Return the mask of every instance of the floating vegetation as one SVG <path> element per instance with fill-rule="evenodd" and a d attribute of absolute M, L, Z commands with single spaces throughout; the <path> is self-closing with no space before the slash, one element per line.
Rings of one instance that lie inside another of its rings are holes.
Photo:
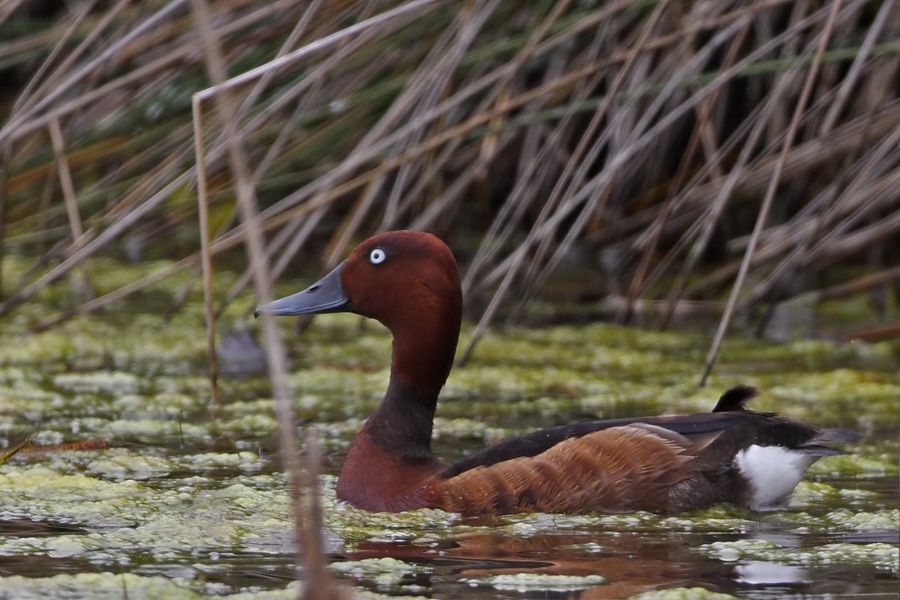
<path fill-rule="evenodd" d="M 581 590 L 604 583 L 604 578 L 596 575 L 578 576 L 554 575 L 547 575 L 528 573 L 498 575 L 484 580 L 474 579 L 463 580 L 470 586 L 475 587 L 487 586 L 502 591 L 512 591 L 521 593 L 534 592 L 560 592 Z"/>
<path fill-rule="evenodd" d="M 864 434 L 848 455 L 821 458 L 798 488 L 789 510 L 756 514 L 726 506 L 670 516 L 642 513 L 599 515 L 515 515 L 477 519 L 427 509 L 394 515 L 362 512 L 335 500 L 335 474 L 350 440 L 379 399 L 387 380 L 390 339 L 385 331 L 373 323 L 361 337 L 357 317 L 337 315 L 288 340 L 293 370 L 289 381 L 301 436 L 312 430 L 322 439 L 327 463 L 321 480 L 326 550 L 335 558 L 333 572 L 358 592 L 417 596 L 465 594 L 471 587 L 518 598 L 527 584 L 562 590 L 565 576 L 581 586 L 628 585 L 635 592 L 699 594 L 697 574 L 715 579 L 714 589 L 739 594 L 754 560 L 772 563 L 796 587 L 812 580 L 841 580 L 851 568 L 880 588 L 876 575 L 897 576 L 888 547 L 897 541 L 896 370 L 849 368 L 838 345 L 822 341 L 785 345 L 737 341 L 747 354 L 726 354 L 709 388 L 696 389 L 694 374 L 705 340 L 693 333 L 651 332 L 605 324 L 491 332 L 468 365 L 454 370 L 437 411 L 434 448 L 449 461 L 492 442 L 538 427 L 584 419 L 675 411 L 710 410 L 722 389 L 742 381 L 761 387 L 754 406 L 817 422 L 853 427 Z M 33 442 L 59 451 L 17 453 L 0 467 L 0 556 L 35 561 L 25 577 L 0 578 L 0 590 L 25 598 L 60 594 L 121 597 L 122 580 L 136 598 L 144 588 L 171 597 L 283 598 L 295 593 L 290 509 L 275 442 L 277 428 L 269 384 L 260 376 L 221 380 L 223 404 L 214 430 L 209 417 L 209 390 L 204 375 L 202 318 L 196 305 L 171 322 L 152 312 L 117 322 L 115 315 L 85 317 L 24 338 L 16 322 L 0 328 L 0 443 L 8 448 L 34 434 Z M 762 532 L 784 535 L 802 546 L 716 547 L 711 544 L 751 539 Z M 660 554 L 666 555 L 639 570 L 665 573 L 663 579 L 645 582 L 617 561 Z M 66 451 L 68 444 L 104 439 L 108 447 Z M 692 554 L 682 551 L 685 542 L 704 550 Z M 556 560 L 563 572 L 541 572 Z"/>
<path fill-rule="evenodd" d="M 745 539 L 743 540 L 716 542 L 702 546 L 699 550 L 713 555 L 723 561 L 734 561 L 744 558 L 751 558 L 788 564 L 809 565 L 851 564 L 858 563 L 873 565 L 878 569 L 896 575 L 900 572 L 900 549 L 896 544 L 884 543 L 833 543 L 807 548 L 796 548 L 784 547 L 775 542 L 759 539 Z"/>
<path fill-rule="evenodd" d="M 405 591 L 404 588 L 415 586 L 414 574 L 430 574 L 432 569 L 426 566 L 416 565 L 391 558 L 373 558 L 354 561 L 335 562 L 331 565 L 332 571 L 359 580 L 365 580 L 372 583 L 380 591 Z"/>

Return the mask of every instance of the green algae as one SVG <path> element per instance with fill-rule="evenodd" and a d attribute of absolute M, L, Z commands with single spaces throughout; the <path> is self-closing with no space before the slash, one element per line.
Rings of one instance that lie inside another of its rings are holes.
<path fill-rule="evenodd" d="M 282 588 L 265 590 L 249 587 L 243 591 L 230 594 L 227 586 L 206 581 L 201 577 L 188 579 L 176 577 L 154 576 L 144 576 L 128 573 L 99 572 L 95 573 L 61 574 L 47 577 L 32 577 L 14 576 L 0 577 L 0 599 L 19 600 L 44 600 L 48 598 L 90 598 L 94 600 L 120 600 L 125 597 L 152 600 L 195 600 L 212 597 L 228 600 L 295 600 L 302 592 L 302 585 L 295 581 Z M 355 590 L 348 596 L 364 600 L 390 599 L 403 600 L 412 597 L 393 594 L 389 596 L 364 590 Z"/>
<path fill-rule="evenodd" d="M 535 592 L 562 592 L 582 590 L 604 583 L 604 578 L 597 575 L 576 576 L 527 573 L 497 575 L 487 579 L 469 579 L 464 581 L 471 587 L 491 587 L 500 591 L 510 591 L 522 593 Z"/>
<path fill-rule="evenodd" d="M 104 456 L 93 461 L 86 466 L 88 471 L 102 477 L 120 480 L 130 479 L 141 480 L 164 476 L 170 473 L 174 467 L 171 462 L 159 457 L 151 456 L 139 456 L 118 451 L 104 454 Z"/>
<path fill-rule="evenodd" d="M 857 512 L 846 509 L 839 509 L 824 515 L 824 520 L 832 525 L 832 530 L 847 529 L 857 531 L 877 531 L 882 530 L 890 532 L 900 531 L 900 509 L 889 509 L 874 511 Z"/>
<path fill-rule="evenodd" d="M 810 474 L 814 475 L 851 476 L 860 477 L 876 475 L 892 476 L 898 474 L 898 464 L 895 457 L 888 454 L 859 453 L 830 457 L 826 460 L 819 461 L 810 468 Z"/>
<path fill-rule="evenodd" d="M 725 561 L 735 561 L 748 558 L 757 559 L 786 564 L 811 565 L 845 564 L 864 563 L 895 575 L 900 571 L 900 549 L 896 544 L 882 543 L 831 543 L 805 548 L 784 547 L 775 542 L 761 539 L 745 539 L 741 540 L 716 542 L 702 546 L 699 550 Z"/>
<path fill-rule="evenodd" d="M 192 600 L 207 596 L 199 590 L 192 589 L 188 582 L 181 580 L 162 576 L 146 577 L 128 573 L 118 573 L 103 572 L 95 573 L 61 574 L 50 577 L 36 578 L 16 576 L 0 577 L 0 598 L 27 600 L 41 600 L 51 597 L 91 597 L 100 600 L 121 600 L 127 593 L 129 597 L 153 599 L 171 598 L 173 600 Z"/>
<path fill-rule="evenodd" d="M 387 557 L 351 561 L 346 561 L 331 563 L 331 569 L 336 573 L 362 581 L 371 582 L 380 591 L 402 591 L 409 586 L 413 586 L 415 574 L 431 573 L 431 568 Z"/>
<path fill-rule="evenodd" d="M 289 336 L 293 405 L 303 432 L 316 430 L 328 456 L 321 485 L 329 553 L 376 553 L 367 559 L 334 561 L 336 575 L 364 587 L 391 593 L 429 594 L 435 584 L 463 596 L 473 580 L 491 594 L 515 598 L 526 574 L 507 564 L 504 571 L 468 576 L 446 566 L 452 547 L 485 537 L 537 546 L 502 559 L 553 561 L 556 553 L 573 552 L 601 560 L 616 553 L 640 558 L 644 540 L 689 540 L 701 559 L 727 565 L 751 558 L 816 567 L 825 578 L 829 564 L 896 575 L 895 558 L 883 542 L 898 527 L 896 478 L 899 383 L 892 346 L 805 341 L 777 344 L 730 339 L 708 388 L 698 389 L 695 381 L 709 341 L 697 333 L 661 333 L 601 324 L 492 332 L 478 348 L 469 366 L 452 371 L 435 420 L 435 446 L 449 461 L 482 446 L 532 429 L 582 419 L 711 409 L 724 388 L 746 382 L 762 390 L 752 406 L 821 424 L 851 427 L 865 434 L 849 455 L 822 458 L 799 487 L 788 510 L 759 514 L 724 506 L 684 514 L 530 515 L 475 519 L 428 509 L 394 514 L 365 513 L 336 500 L 334 472 L 353 435 L 378 402 L 388 381 L 390 336 L 379 324 L 361 326 L 354 315 L 329 315 L 299 336 Z M 13 597 L 52 597 L 73 589 L 73 596 L 120 597 L 124 581 L 132 597 L 294 598 L 296 589 L 276 580 L 256 588 L 224 579 L 228 569 L 252 575 L 260 560 L 283 566 L 289 580 L 293 563 L 290 510 L 278 462 L 274 405 L 266 378 L 221 379 L 222 404 L 216 429 L 210 427 L 202 306 L 196 293 L 187 309 L 170 320 L 152 312 L 122 308 L 65 322 L 59 329 L 28 335 L 29 323 L 46 316 L 48 305 L 27 305 L 0 328 L 0 445 L 8 446 L 32 434 L 47 445 L 103 436 L 111 445 L 104 451 L 18 455 L 0 469 L 0 556 L 51 559 L 71 569 L 93 569 L 99 573 L 0 578 L 0 591 L 17 590 Z M 796 536 L 803 547 L 712 547 L 754 536 L 762 529 Z M 225 322 L 245 326 L 252 299 L 245 296 L 226 313 Z M 51 534 L 2 530 L 3 523 L 20 521 L 62 529 Z M 381 547 L 422 553 L 395 563 L 376 554 Z M 650 593 L 703 597 L 709 590 L 677 588 Z M 173 298 L 179 287 L 164 283 L 154 292 Z M 735 584 L 728 576 L 719 582 L 732 592 Z M 111 274 L 99 286 L 111 285 L 119 275 Z M 491 565 L 489 552 L 477 557 Z"/>

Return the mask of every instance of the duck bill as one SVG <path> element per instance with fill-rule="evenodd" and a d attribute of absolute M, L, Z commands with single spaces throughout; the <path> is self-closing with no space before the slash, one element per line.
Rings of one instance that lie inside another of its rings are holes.
<path fill-rule="evenodd" d="M 276 316 L 289 316 L 337 312 L 348 312 L 353 310 L 351 301 L 344 291 L 341 282 L 341 274 L 344 264 L 343 262 L 314 284 L 302 291 L 258 307 L 254 310 L 254 316 L 258 317 L 261 314 L 268 314 Z"/>

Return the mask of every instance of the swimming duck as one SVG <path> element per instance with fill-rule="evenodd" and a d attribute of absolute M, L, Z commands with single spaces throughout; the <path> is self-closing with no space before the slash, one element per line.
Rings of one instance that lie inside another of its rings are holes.
<path fill-rule="evenodd" d="M 336 497 L 364 510 L 393 512 L 428 507 L 471 515 L 523 512 L 616 512 L 640 510 L 669 513 L 728 502 L 755 510 L 770 510 L 783 506 L 808 467 L 821 456 L 843 453 L 826 445 L 854 440 L 856 435 L 845 429 L 823 429 L 745 408 L 756 390 L 739 385 L 723 394 L 711 413 L 596 420 L 545 429 L 506 440 L 448 466 L 438 460 L 431 450 L 432 425 L 439 393 L 451 370 L 461 324 L 462 294 L 457 264 L 449 248 L 436 236 L 420 231 L 396 231 L 377 234 L 358 245 L 344 262 L 307 289 L 257 308 L 256 312 L 282 316 L 350 311 L 382 322 L 393 334 L 391 373 L 385 398 L 354 439 L 339 474 Z"/>

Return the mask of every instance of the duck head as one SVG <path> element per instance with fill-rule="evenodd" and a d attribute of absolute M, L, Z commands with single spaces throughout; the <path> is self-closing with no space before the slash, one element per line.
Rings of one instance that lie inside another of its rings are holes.
<path fill-rule="evenodd" d="M 450 371 L 460 328 L 462 297 L 457 264 L 450 249 L 435 235 L 418 231 L 393 231 L 379 234 L 364 241 L 352 251 L 348 258 L 317 282 L 302 291 L 256 308 L 255 315 L 264 313 L 281 316 L 342 312 L 352 312 L 378 320 L 393 333 L 392 379 L 412 387 L 416 393 L 436 395 Z"/>

